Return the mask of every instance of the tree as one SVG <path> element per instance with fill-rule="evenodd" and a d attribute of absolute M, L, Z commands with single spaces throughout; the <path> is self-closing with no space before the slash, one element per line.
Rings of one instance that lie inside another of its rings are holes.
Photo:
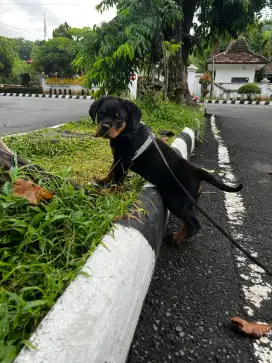
<path fill-rule="evenodd" d="M 162 48 L 165 41 L 180 45 L 179 49 L 169 60 L 169 86 L 167 92 L 169 98 L 174 101 L 179 102 L 190 99 L 187 81 L 187 70 L 189 54 L 201 44 L 206 47 L 217 42 L 224 36 L 237 37 L 240 32 L 246 29 L 247 25 L 254 22 L 255 17 L 267 4 L 266 0 L 142 0 L 105 0 L 97 7 L 102 11 L 116 4 L 117 15 L 114 20 L 100 28 L 95 27 L 86 39 L 75 64 L 82 65 L 89 70 L 88 83 L 102 83 L 102 87 L 109 92 L 113 91 L 118 84 L 124 88 L 128 85 L 131 70 L 137 70 L 142 69 L 147 60 L 149 63 L 162 59 Z M 123 61 L 125 67 L 121 67 Z M 108 79 L 110 75 L 112 82 Z M 116 81 L 122 79 L 121 83 Z"/>
<path fill-rule="evenodd" d="M 263 21 L 256 21 L 251 25 L 249 26 L 244 34 L 251 50 L 265 57 L 270 58 L 272 55 L 272 20 L 267 20 Z"/>
<path fill-rule="evenodd" d="M 66 22 L 60 25 L 60 26 L 53 30 L 53 38 L 57 38 L 60 37 L 65 38 L 72 39 L 72 36 L 70 32 L 71 28 L 71 26 Z"/>
<path fill-rule="evenodd" d="M 166 26 L 162 24 L 171 24 L 181 16 L 180 9 L 172 0 L 157 0 L 150 4 L 146 1 L 126 0 L 121 5 L 117 3 L 118 15 L 111 22 L 105 23 L 100 27 L 95 26 L 92 31 L 86 34 L 79 49 L 79 54 L 74 64 L 78 67 L 88 70 L 87 77 L 87 86 L 101 84 L 103 92 L 115 93 L 119 93 L 127 89 L 131 75 L 136 71 L 143 69 L 148 63 L 148 68 L 150 68 L 161 60 L 163 56 L 164 38 L 161 30 Z M 101 3 L 101 11 L 109 5 L 105 3 Z M 109 2 L 110 5 L 115 2 Z M 174 45 L 172 41 L 170 45 Z"/>
<path fill-rule="evenodd" d="M 29 74 L 28 73 L 25 73 L 21 74 L 21 82 L 22 86 L 27 87 L 28 87 L 31 80 L 31 78 Z"/>
<path fill-rule="evenodd" d="M 66 38 L 52 38 L 39 47 L 38 47 L 32 52 L 33 66 L 37 71 L 43 71 L 46 73 L 58 73 L 65 76 L 70 76 L 74 74 L 74 69 L 71 64 L 74 59 L 76 55 L 77 50 L 75 42 L 73 40 Z"/>
<path fill-rule="evenodd" d="M 22 75 L 27 73 L 28 74 L 30 73 L 32 68 L 30 64 L 28 64 L 23 60 L 18 57 L 17 56 L 14 60 L 12 71 L 12 82 L 13 82 L 17 84 L 18 83 L 22 84 Z"/>
<path fill-rule="evenodd" d="M 14 54 L 12 50 L 10 49 L 8 40 L 4 37 L 0 37 L 0 76 L 3 80 L 4 79 L 10 76 L 12 72 L 12 70 L 14 59 Z"/>
<path fill-rule="evenodd" d="M 9 39 L 9 41 L 13 50 L 17 55 L 18 53 L 19 58 L 26 61 L 27 60 L 29 60 L 31 56 L 31 52 L 33 48 L 34 44 L 34 42 L 27 40 L 26 40 L 23 38 L 16 38 L 12 39 Z"/>
<path fill-rule="evenodd" d="M 84 27 L 82 28 L 71 28 L 69 31 L 69 32 L 71 36 L 74 41 L 81 41 L 89 32 L 90 34 L 91 28 L 89 27 Z"/>

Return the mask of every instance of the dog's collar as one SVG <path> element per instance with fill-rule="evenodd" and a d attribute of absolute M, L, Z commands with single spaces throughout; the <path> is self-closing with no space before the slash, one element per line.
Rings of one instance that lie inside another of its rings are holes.
<path fill-rule="evenodd" d="M 135 153 L 133 159 L 132 157 L 132 161 L 135 161 L 151 144 L 152 143 L 155 136 L 151 131 L 149 131 L 149 135 L 145 142 L 142 145 Z M 145 125 L 144 122 L 141 121 L 140 123 L 144 125 Z"/>

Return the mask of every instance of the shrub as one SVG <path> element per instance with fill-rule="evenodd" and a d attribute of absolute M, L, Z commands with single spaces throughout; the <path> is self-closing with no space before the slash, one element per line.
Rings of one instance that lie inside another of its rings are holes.
<path fill-rule="evenodd" d="M 31 78 L 29 74 L 28 73 L 24 73 L 22 74 L 21 75 L 21 83 L 23 87 L 28 87 L 29 85 L 30 80 L 31 82 Z"/>
<path fill-rule="evenodd" d="M 238 89 L 238 93 L 241 94 L 246 94 L 248 100 L 252 100 L 250 99 L 257 94 L 261 94 L 261 89 L 255 84 L 250 84 L 250 83 L 242 86 Z"/>

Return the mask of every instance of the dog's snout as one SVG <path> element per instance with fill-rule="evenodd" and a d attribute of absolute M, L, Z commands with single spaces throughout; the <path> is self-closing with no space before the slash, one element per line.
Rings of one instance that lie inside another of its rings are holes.
<path fill-rule="evenodd" d="M 108 132 L 110 128 L 110 125 L 106 124 L 103 124 L 101 127 L 101 131 L 104 133 Z"/>

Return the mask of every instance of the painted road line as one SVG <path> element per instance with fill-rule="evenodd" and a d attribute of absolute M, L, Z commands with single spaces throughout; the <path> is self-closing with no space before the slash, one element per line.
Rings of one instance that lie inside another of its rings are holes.
<path fill-rule="evenodd" d="M 266 272 L 254 263 L 249 263 L 249 261 L 242 253 L 237 251 L 237 253 L 235 257 L 239 274 L 242 281 L 242 288 L 246 303 L 243 310 L 251 317 L 255 317 L 256 321 L 258 318 L 258 311 L 264 303 L 272 298 L 272 285 L 265 281 Z M 224 193 L 224 201 L 229 221 L 229 224 L 232 230 L 232 235 L 238 242 L 249 241 L 251 240 L 250 236 L 245 235 L 243 225 L 246 211 L 241 193 Z M 211 116 L 211 127 L 214 137 L 218 144 L 218 162 L 220 169 L 220 175 L 224 182 L 231 184 L 237 184 L 236 180 L 230 161 L 229 153 L 219 133 L 214 116 Z M 253 343 L 254 353 L 259 363 L 272 363 L 272 340 L 267 337 L 262 337 L 262 338 L 254 341 Z M 257 253 L 250 249 L 252 256 L 257 257 Z"/>

